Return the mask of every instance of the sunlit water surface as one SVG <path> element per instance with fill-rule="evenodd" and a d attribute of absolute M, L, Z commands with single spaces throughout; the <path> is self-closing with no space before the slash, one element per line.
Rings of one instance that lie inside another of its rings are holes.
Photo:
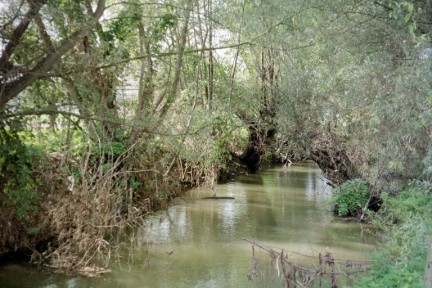
<path fill-rule="evenodd" d="M 193 189 L 172 205 L 167 210 L 148 217 L 144 229 L 137 231 L 139 247 L 126 253 L 117 261 L 112 261 L 112 273 L 102 278 L 92 279 L 60 275 L 48 270 L 20 264 L 9 263 L 0 267 L 0 287 L 162 287 L 247 287 L 252 284 L 247 280 L 247 274 L 250 268 L 251 245 L 242 238 L 254 239 L 265 245 L 284 249 L 306 255 L 316 255 L 322 251 L 330 251 L 336 258 L 351 259 L 366 259 L 377 243 L 373 227 L 355 222 L 335 218 L 329 210 L 328 200 L 331 192 L 317 166 L 310 161 L 300 165 L 294 165 L 288 168 L 278 167 L 266 169 L 255 175 L 245 175 L 235 181 L 215 186 L 217 196 L 234 196 L 234 200 L 214 200 L 201 198 L 211 195 L 211 191 L 203 189 Z M 263 253 L 261 266 L 268 264 Z M 298 257 L 298 261 L 307 262 L 309 258 Z"/>

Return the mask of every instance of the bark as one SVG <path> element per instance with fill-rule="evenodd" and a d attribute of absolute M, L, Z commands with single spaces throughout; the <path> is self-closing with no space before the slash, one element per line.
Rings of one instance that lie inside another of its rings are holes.
<path fill-rule="evenodd" d="M 266 49 L 262 49 L 260 53 L 260 59 L 259 76 L 261 92 L 259 115 L 259 120 L 252 121 L 245 116 L 240 117 L 245 123 L 249 123 L 249 139 L 247 148 L 238 159 L 248 168 L 251 173 L 255 173 L 259 168 L 263 157 L 267 149 L 273 144 L 276 132 L 275 115 L 275 103 L 274 99 L 277 95 L 274 93 L 278 93 L 275 85 L 277 84 L 276 77 L 274 56 L 271 47 Z"/>
<path fill-rule="evenodd" d="M 200 37 L 196 43 L 200 43 L 202 49 L 207 49 L 211 48 L 211 43 L 209 48 L 207 46 L 207 41 L 209 37 L 209 33 L 208 24 L 204 25 L 201 15 L 208 15 L 208 11 L 206 1 L 203 1 L 202 10 L 199 1 L 197 1 L 197 23 L 198 33 L 194 33 L 196 39 L 197 34 Z M 204 74 L 205 71 L 209 72 L 206 61 L 205 51 L 204 50 L 200 52 L 199 65 L 197 65 L 198 72 L 197 73 L 198 77 L 197 78 L 197 90 L 198 88 L 198 82 L 203 80 L 207 78 L 207 84 L 204 84 L 204 94 L 205 98 L 203 100 L 204 103 L 207 103 L 207 109 L 211 111 L 210 94 L 212 93 L 209 88 L 210 73 Z M 210 56 L 210 50 L 208 50 Z M 198 44 L 197 47 L 198 50 Z"/>
<path fill-rule="evenodd" d="M 0 95 L 0 111 L 4 110 L 6 103 L 15 97 L 34 82 L 40 79 L 46 75 L 55 64 L 59 61 L 62 56 L 72 48 L 78 42 L 81 37 L 87 33 L 87 29 L 85 29 L 74 33 L 54 50 L 56 51 L 48 55 L 42 60 L 32 69 L 21 77 L 16 80 L 7 83 L 2 85 L 2 89 Z"/>
<path fill-rule="evenodd" d="M 237 69 L 238 61 L 240 53 L 240 44 L 236 49 L 236 55 L 235 53 L 234 61 L 231 73 L 231 79 L 229 95 L 228 100 L 229 106 L 231 106 L 231 99 L 233 94 L 235 78 L 236 73 Z M 243 23 L 243 19 L 245 6 L 245 2 L 244 0 L 242 4 L 241 23 Z M 239 31 L 237 37 L 237 43 L 241 44 L 241 31 Z"/>
<path fill-rule="evenodd" d="M 40 16 L 38 14 L 35 18 L 35 22 L 38 29 L 39 34 L 44 43 L 46 47 L 46 52 L 49 53 L 53 52 L 54 51 L 54 47 L 52 43 L 51 39 L 48 34 L 46 30 L 46 28 Z"/>
<path fill-rule="evenodd" d="M 97 111 L 100 115 L 109 117 L 115 121 L 103 121 L 102 125 L 104 133 L 103 138 L 109 141 L 114 140 L 116 136 L 114 132 L 118 125 L 118 113 L 116 108 L 115 99 L 116 101 L 115 93 L 116 67 L 110 67 L 103 69 L 92 69 L 88 76 L 96 91 L 101 101 Z M 97 61 L 101 58 L 104 59 L 110 55 L 113 48 L 115 48 L 112 42 L 106 42 L 107 46 L 101 50 L 103 46 L 97 45 L 101 42 L 96 40 L 90 34 L 89 37 L 85 37 L 83 40 L 84 53 L 91 55 L 95 55 Z M 96 22 L 94 31 L 96 36 L 100 39 L 104 39 L 104 33 L 102 25 L 98 22 Z M 85 2 L 88 15 L 92 13 L 92 0 L 86 0 Z"/>
<path fill-rule="evenodd" d="M 248 145 L 246 149 L 240 157 L 240 162 L 245 165 L 248 169 L 250 173 L 254 173 L 258 171 L 262 158 L 265 152 L 265 148 L 263 144 L 262 138 L 262 134 L 256 124 L 249 127 L 249 141 Z"/>
<path fill-rule="evenodd" d="M 159 57 L 159 58 L 172 56 L 179 55 L 181 51 L 177 51 L 163 52 L 159 53 L 155 53 L 148 55 L 140 55 L 136 57 L 132 57 L 125 59 L 111 62 L 108 64 L 102 64 L 96 67 L 96 69 L 102 69 L 110 67 L 116 66 L 149 57 Z M 255 45 L 251 42 L 245 42 L 240 43 L 228 45 L 219 46 L 211 48 L 188 49 L 183 51 L 182 54 L 195 54 L 200 52 L 222 50 L 234 48 L 241 46 L 251 46 Z M 312 46 L 310 45 L 306 46 L 299 46 L 292 49 L 291 50 L 306 48 Z"/>

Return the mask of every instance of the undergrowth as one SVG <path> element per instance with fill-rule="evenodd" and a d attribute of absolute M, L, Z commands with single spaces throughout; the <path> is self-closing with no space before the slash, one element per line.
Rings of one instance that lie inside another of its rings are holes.
<path fill-rule="evenodd" d="M 33 214 L 37 212 L 38 202 L 41 196 L 37 189 L 37 180 L 32 173 L 34 167 L 41 158 L 41 151 L 37 148 L 33 146 L 23 144 L 14 130 L 4 127 L 0 127 L 0 188 L 3 208 L 10 208 L 14 209 L 17 217 L 22 220 L 28 221 Z"/>
<path fill-rule="evenodd" d="M 129 143 L 128 137 L 118 137 L 116 141 L 95 141 L 78 131 L 70 131 L 69 138 L 59 140 L 53 144 L 50 131 L 45 131 L 37 137 L 29 130 L 18 129 L 16 133 L 9 128 L 0 127 L 0 202 L 2 206 L 0 212 L 0 255 L 17 250 L 22 250 L 31 255 L 31 262 L 39 264 L 43 263 L 52 267 L 74 271 L 93 266 L 97 263 L 99 268 L 107 268 L 111 259 L 121 247 L 133 248 L 134 237 L 129 238 L 125 247 L 124 236 L 141 225 L 142 216 L 152 211 L 166 207 L 169 201 L 180 194 L 185 188 L 216 181 L 219 174 L 218 170 L 226 167 L 218 164 L 223 162 L 222 149 L 205 163 L 188 155 L 188 151 L 179 154 L 179 149 L 174 149 L 158 138 L 141 139 L 134 143 Z"/>
<path fill-rule="evenodd" d="M 17 132 L 20 128 L 19 123 L 12 122 L 0 122 L 0 255 L 11 250 L 15 250 L 19 247 L 31 245 L 34 237 L 39 231 L 39 227 L 36 225 L 43 194 L 39 187 L 39 180 L 35 172 L 35 168 L 39 166 L 43 159 L 41 151 L 36 147 L 30 145 L 26 145 L 21 142 Z"/>
<path fill-rule="evenodd" d="M 385 236 L 384 242 L 380 248 L 380 252 L 375 252 L 372 257 L 372 266 L 369 274 L 361 278 L 354 286 L 359 288 L 368 287 L 423 287 L 425 261 L 427 253 L 427 249 L 432 233 L 432 196 L 429 190 L 431 185 L 418 182 L 412 183 L 408 189 L 400 193 L 395 197 L 387 195 L 383 196 L 385 203 L 380 213 L 375 220 L 375 224 L 382 229 Z"/>
<path fill-rule="evenodd" d="M 333 195 L 331 201 L 334 205 L 338 216 L 355 216 L 366 204 L 370 196 L 370 194 L 367 182 L 361 179 L 353 179 L 345 182 L 340 186 L 334 190 Z"/>

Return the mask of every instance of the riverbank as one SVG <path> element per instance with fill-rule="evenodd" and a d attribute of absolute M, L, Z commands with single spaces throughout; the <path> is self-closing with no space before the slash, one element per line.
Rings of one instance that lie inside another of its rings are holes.
<path fill-rule="evenodd" d="M 103 160 L 100 155 L 86 154 L 79 157 L 73 157 L 58 153 L 41 154 L 37 157 L 31 158 L 31 170 L 27 181 L 34 186 L 31 199 L 32 210 L 26 210 L 25 218 L 19 216 L 20 207 L 27 204 L 20 197 L 17 203 L 1 210 L 0 225 L 2 231 L 0 245 L 0 262 L 16 256 L 25 258 L 32 263 L 51 267 L 74 273 L 101 263 L 100 258 L 104 259 L 101 270 L 95 269 L 95 275 L 107 267 L 118 246 L 125 245 L 117 236 L 141 227 L 144 216 L 160 210 L 165 210 L 171 202 L 192 187 L 211 187 L 219 179 L 226 181 L 244 173 L 239 164 L 225 165 L 223 170 L 213 165 L 209 167 L 200 162 L 190 162 L 177 156 L 172 156 L 167 167 L 165 162 L 155 159 L 161 155 L 168 156 L 168 152 L 153 152 L 154 160 L 142 160 L 136 157 L 131 154 L 118 155 L 114 158 Z M 135 148 L 134 153 L 138 153 L 139 149 Z"/>
<path fill-rule="evenodd" d="M 255 239 L 277 249 L 282 248 L 308 255 L 316 255 L 317 251 L 332 251 L 338 258 L 357 259 L 366 259 L 376 242 L 372 226 L 355 222 L 348 222 L 337 218 L 329 211 L 327 200 L 330 196 L 330 191 L 317 167 L 312 162 L 299 165 L 294 165 L 288 169 L 281 167 L 266 168 L 255 174 L 242 175 L 231 181 L 211 187 L 202 187 L 189 190 L 182 197 L 178 198 L 165 210 L 147 216 L 141 228 L 131 235 L 136 244 L 134 248 L 125 246 L 121 255 L 112 258 L 110 268 L 113 272 L 101 279 L 73 278 L 55 275 L 49 283 L 55 283 L 59 286 L 70 282 L 72 287 L 89 286 L 107 287 L 126 286 L 131 287 L 143 285 L 147 287 L 192 287 L 196 285 L 216 287 L 241 287 L 263 283 L 264 279 L 249 282 L 246 277 L 250 269 L 251 245 L 241 239 L 245 237 Z M 270 258 L 260 252 L 261 268 L 271 272 Z M 9 268 L 9 278 L 19 278 L 20 269 L 28 269 L 26 273 L 33 273 L 31 269 L 14 267 Z M 235 199 L 217 200 L 201 199 L 212 195 L 214 191 L 220 197 L 235 197 Z M 42 282 L 50 278 L 40 272 L 36 279 Z"/>

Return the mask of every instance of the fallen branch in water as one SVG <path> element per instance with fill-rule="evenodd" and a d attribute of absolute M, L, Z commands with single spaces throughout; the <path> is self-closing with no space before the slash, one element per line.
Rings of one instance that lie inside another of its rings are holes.
<path fill-rule="evenodd" d="M 318 287 L 338 287 L 338 282 L 339 278 L 344 277 L 349 280 L 352 275 L 367 272 L 370 268 L 370 261 L 365 261 L 341 259 L 334 258 L 330 252 L 319 253 L 318 256 L 305 255 L 297 252 L 293 252 L 282 249 L 279 252 L 272 248 L 264 245 L 254 240 L 243 238 L 243 240 L 252 244 L 252 266 L 247 276 L 250 282 L 260 275 L 258 272 L 258 261 L 255 255 L 255 247 L 264 251 L 271 257 L 274 268 L 277 272 L 277 276 L 282 278 L 288 288 L 293 287 L 312 287 L 312 285 L 318 285 Z M 312 267 L 303 266 L 288 257 L 288 254 L 292 255 L 294 254 L 309 258 L 314 258 L 318 261 L 318 265 L 312 265 Z"/>

